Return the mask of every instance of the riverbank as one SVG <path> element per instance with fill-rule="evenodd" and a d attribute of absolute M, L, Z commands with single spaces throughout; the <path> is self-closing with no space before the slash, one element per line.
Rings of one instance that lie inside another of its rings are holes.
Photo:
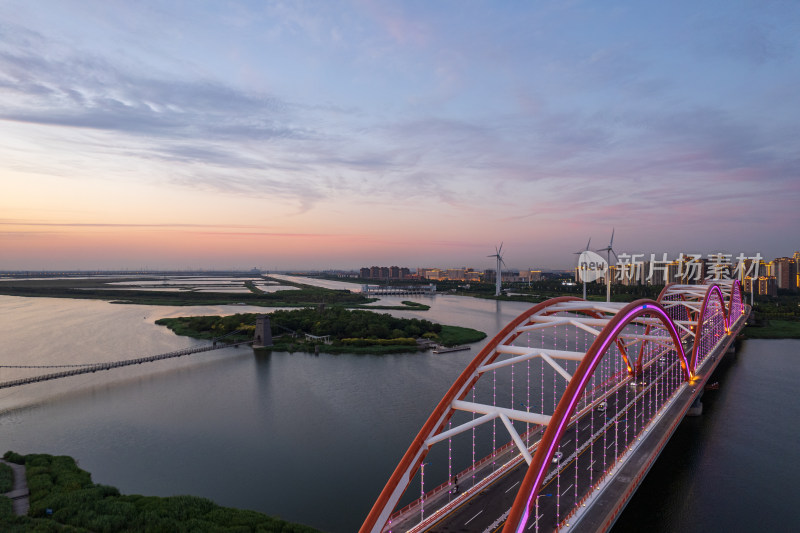
<path fill-rule="evenodd" d="M 26 466 L 28 486 L 30 490 L 30 509 L 26 516 L 14 516 L 10 499 L 0 496 L 0 526 L 4 532 L 42 531 L 68 531 L 76 533 L 99 531 L 123 533 L 145 531 L 189 531 L 304 533 L 319 533 L 316 529 L 301 524 L 291 523 L 259 512 L 220 506 L 208 499 L 191 496 L 156 497 L 122 494 L 114 487 L 92 483 L 90 473 L 79 468 L 72 457 L 41 454 L 22 455 L 8 451 L 4 457 L 8 461 Z"/>
<path fill-rule="evenodd" d="M 800 321 L 784 320 L 765 320 L 766 324 L 755 326 L 748 326 L 744 329 L 743 334 L 746 338 L 761 339 L 800 339 Z"/>

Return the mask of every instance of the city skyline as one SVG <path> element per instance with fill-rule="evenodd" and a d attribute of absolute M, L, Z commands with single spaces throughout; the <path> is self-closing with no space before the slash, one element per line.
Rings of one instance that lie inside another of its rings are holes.
<path fill-rule="evenodd" d="M 341 2 L 188 4 L 9 1 L 0 5 L 0 270 L 237 268 L 294 269 L 356 268 L 363 264 L 462 265 L 491 270 L 495 247 L 504 242 L 504 259 L 511 268 L 570 269 L 590 236 L 595 249 L 607 246 L 613 228 L 617 253 L 725 253 L 776 258 L 796 251 L 800 201 L 799 60 L 796 32 L 800 27 L 800 5 L 784 2 L 639 4 L 633 2 L 502 4 Z"/>

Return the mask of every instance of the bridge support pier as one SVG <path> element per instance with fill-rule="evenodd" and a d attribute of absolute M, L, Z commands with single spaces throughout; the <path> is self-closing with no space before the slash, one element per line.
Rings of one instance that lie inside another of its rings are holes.
<path fill-rule="evenodd" d="M 701 392 L 694 400 L 691 405 L 687 411 L 686 416 L 698 416 L 702 415 L 703 409 L 702 398 L 703 392 Z"/>
<path fill-rule="evenodd" d="M 271 332 L 270 320 L 268 315 L 262 315 L 256 318 L 256 324 L 254 334 L 254 340 L 253 347 L 255 348 L 272 346 L 273 344 Z"/>

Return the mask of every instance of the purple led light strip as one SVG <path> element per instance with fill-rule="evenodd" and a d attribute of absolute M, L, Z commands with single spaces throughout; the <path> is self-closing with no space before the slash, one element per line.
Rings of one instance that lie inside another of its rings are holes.
<path fill-rule="evenodd" d="M 565 416 L 560 420 L 556 433 L 557 438 L 553 439 L 538 472 L 534 482 L 534 488 L 539 486 L 544 475 L 555 448 L 558 446 L 564 426 L 568 421 L 585 387 L 586 383 L 592 376 L 597 363 L 604 356 L 609 345 L 617 336 L 620 330 L 627 326 L 632 318 L 643 311 L 652 311 L 664 318 L 669 329 L 673 339 L 680 338 L 674 324 L 670 318 L 660 307 L 649 304 L 643 304 L 628 312 L 609 333 L 592 361 L 588 370 L 582 377 L 575 394 L 570 398 Z M 528 522 L 530 505 L 536 491 L 531 491 L 526 502 L 525 509 L 522 518 L 517 526 L 517 533 L 523 533 L 525 524 Z M 678 343 L 677 350 L 688 372 L 689 366 L 682 345 Z"/>

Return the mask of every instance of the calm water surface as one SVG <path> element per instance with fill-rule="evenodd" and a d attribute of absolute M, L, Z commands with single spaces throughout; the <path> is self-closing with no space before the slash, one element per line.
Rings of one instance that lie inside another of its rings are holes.
<path fill-rule="evenodd" d="M 122 492 L 155 495 L 195 494 L 225 505 L 253 509 L 335 533 L 355 532 L 407 447 L 439 399 L 485 341 L 467 352 L 373 356 L 275 353 L 256 357 L 250 349 L 226 349 L 177 359 L 0 391 L 0 450 L 73 455 L 98 483 L 116 485 Z M 800 416 L 793 388 L 800 378 L 800 341 L 748 341 L 720 374 L 721 390 L 707 393 L 705 416 L 685 421 L 614 531 L 674 531 L 741 531 L 742 514 L 774 531 L 800 520 L 797 506 L 790 503 L 799 474 L 795 442 Z M 93 301 L 0 297 L 0 365 L 76 363 L 115 360 L 164 352 L 201 342 L 176 336 L 153 322 L 160 317 L 195 314 L 226 314 L 253 310 L 244 306 L 194 307 L 126 306 Z M 429 311 L 398 311 L 394 315 L 420 318 L 481 329 L 491 336 L 526 308 L 526 304 L 439 295 L 418 300 L 433 305 Z M 42 371 L 0 368 L 1 381 Z M 390 304 L 407 298 L 386 298 Z"/>

